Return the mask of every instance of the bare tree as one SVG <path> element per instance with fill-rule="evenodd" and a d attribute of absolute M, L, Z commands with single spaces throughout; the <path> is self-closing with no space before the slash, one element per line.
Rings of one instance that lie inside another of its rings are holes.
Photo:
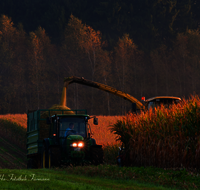
<path fill-rule="evenodd" d="M 135 58 L 136 56 L 137 48 L 136 46 L 131 39 L 130 39 L 128 34 L 126 34 L 121 38 L 123 39 L 120 38 L 118 42 L 117 47 L 115 47 L 115 51 L 114 58 L 116 71 L 118 78 L 120 89 L 125 92 L 129 93 L 130 91 L 130 85 L 129 86 L 130 81 L 132 81 L 132 73 L 134 73 L 135 82 L 136 84 L 136 72 L 137 74 L 136 65 Z M 125 114 L 126 106 L 124 100 L 121 100 L 122 110 L 122 114 Z M 132 85 L 133 85 L 132 83 L 130 84 Z"/>

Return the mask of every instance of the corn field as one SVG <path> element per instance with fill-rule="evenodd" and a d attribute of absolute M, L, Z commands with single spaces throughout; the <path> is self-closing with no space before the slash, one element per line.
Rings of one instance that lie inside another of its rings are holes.
<path fill-rule="evenodd" d="M 164 168 L 193 168 L 200 169 L 200 98 L 197 96 L 192 96 L 187 100 L 183 99 L 183 101 L 178 104 L 174 104 L 168 109 L 162 106 L 154 110 L 150 109 L 149 111 L 136 114 L 131 113 L 119 120 L 112 126 L 111 130 L 114 134 L 118 135 L 118 139 L 124 144 L 126 151 L 126 161 L 127 165 L 138 166 L 152 166 Z"/>

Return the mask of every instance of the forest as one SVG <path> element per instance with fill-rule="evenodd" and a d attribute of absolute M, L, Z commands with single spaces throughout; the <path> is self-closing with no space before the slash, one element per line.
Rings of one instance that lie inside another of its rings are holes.
<path fill-rule="evenodd" d="M 1 67 L 0 74 L 0 114 L 13 113 L 25 113 L 29 110 L 42 109 L 48 109 L 54 104 L 59 104 L 62 90 L 64 77 L 76 76 L 106 84 L 131 95 L 140 100 L 142 96 L 148 98 L 160 95 L 168 95 L 188 98 L 191 94 L 199 94 L 200 74 L 200 36 L 199 31 L 200 11 L 200 2 L 195 0 L 151 0 L 134 1 L 126 0 L 82 1 L 60 0 L 56 1 L 48 0 L 21 0 L 17 1 L 11 0 L 1 0 L 0 5 L 0 63 Z M 123 99 L 108 93 L 77 84 L 72 84 L 68 87 L 67 96 L 67 106 L 73 109 L 87 109 L 89 114 L 104 115 L 123 115 L 131 109 L 131 104 Z"/>

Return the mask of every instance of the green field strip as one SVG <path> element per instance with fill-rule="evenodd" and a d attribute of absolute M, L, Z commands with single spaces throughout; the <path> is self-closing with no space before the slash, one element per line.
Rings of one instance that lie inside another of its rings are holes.
<path fill-rule="evenodd" d="M 125 174 L 128 168 L 123 168 L 115 166 L 115 170 L 112 166 L 112 171 L 108 171 L 106 166 L 99 167 L 91 166 L 81 167 L 73 167 L 50 169 L 19 169 L 21 170 L 13 169 L 0 169 L 0 183 L 3 188 L 20 189 L 72 189 L 76 189 L 80 190 L 84 189 L 120 189 L 124 190 L 125 189 L 129 190 L 134 189 L 164 189 L 162 190 L 169 189 L 198 189 L 200 183 L 198 174 L 190 176 L 190 173 L 185 172 L 181 172 L 181 176 L 179 171 L 174 173 L 174 170 L 165 171 L 161 169 L 155 168 L 133 168 L 139 171 L 134 171 L 132 174 L 128 172 L 129 178 L 120 175 L 120 178 L 115 178 L 111 177 L 113 173 L 117 174 Z M 7 174 L 14 174 L 18 180 L 11 180 L 6 182 L 1 180 L 1 174 L 9 175 Z M 99 177 L 99 172 L 96 171 L 98 167 L 101 171 Z M 31 180 L 31 175 L 35 177 L 36 180 Z M 47 180 L 40 181 L 36 179 L 49 179 Z M 77 174 L 72 174 L 74 170 Z M 176 182 L 176 187 L 174 187 L 174 182 Z M 27 180 L 23 180 L 26 176 Z M 169 179 L 171 183 L 167 183 Z M 147 178 L 151 180 L 146 181 Z M 9 186 L 5 186 L 9 183 Z M 90 171 L 90 174 L 87 172 Z M 173 179 L 171 178 L 173 175 Z M 171 171 L 173 174 L 172 176 Z"/>
<path fill-rule="evenodd" d="M 59 190 L 63 189 L 76 190 L 112 190 L 110 189 L 118 190 L 122 189 L 131 190 L 145 190 L 143 189 L 150 190 L 164 190 L 169 189 L 160 186 L 147 184 L 138 183 L 132 180 L 113 180 L 102 178 L 92 177 L 88 177 L 77 175 L 71 175 L 63 171 L 58 171 L 45 169 L 31 170 L 10 170 L 0 170 L 0 180 L 1 188 L 18 189 L 47 189 L 54 190 L 52 189 Z M 12 175 L 12 180 L 10 176 L 10 175 Z"/>

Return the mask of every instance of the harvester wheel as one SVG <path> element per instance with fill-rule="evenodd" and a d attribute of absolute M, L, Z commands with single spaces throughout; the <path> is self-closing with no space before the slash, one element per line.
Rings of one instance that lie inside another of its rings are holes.
<path fill-rule="evenodd" d="M 97 147 L 99 148 L 93 147 L 91 149 L 91 164 L 96 165 L 103 164 L 103 150 L 101 146 L 101 148 Z"/>

